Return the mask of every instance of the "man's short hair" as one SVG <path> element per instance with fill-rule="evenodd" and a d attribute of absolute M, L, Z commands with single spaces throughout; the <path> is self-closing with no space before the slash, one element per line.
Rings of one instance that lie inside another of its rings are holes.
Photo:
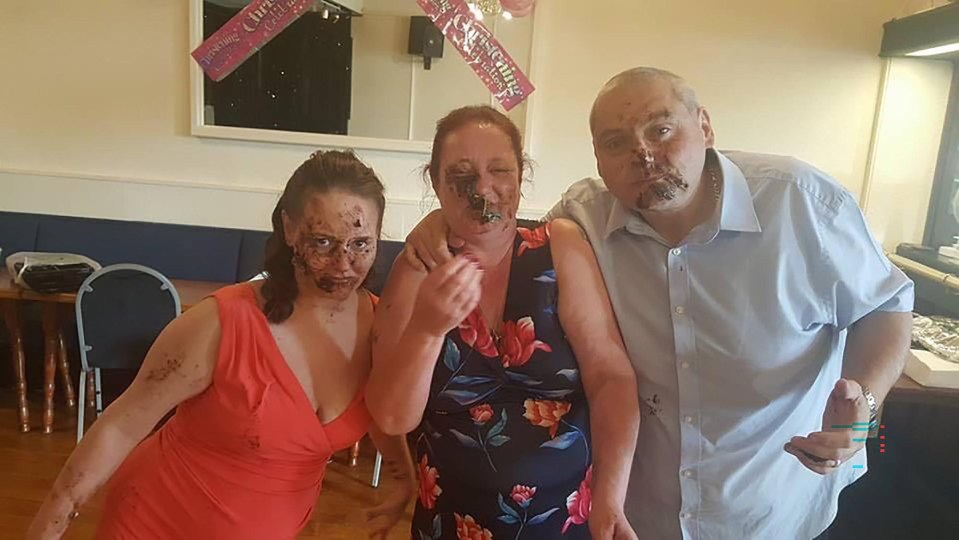
<path fill-rule="evenodd" d="M 606 82 L 598 94 L 593 104 L 590 115 L 590 128 L 594 130 L 597 104 L 603 95 L 615 88 L 626 85 L 635 85 L 647 83 L 659 80 L 665 80 L 670 84 L 676 96 L 687 108 L 691 112 L 697 112 L 700 106 L 698 99 L 694 91 L 683 78 L 669 71 L 652 67 L 635 67 L 619 73 Z"/>

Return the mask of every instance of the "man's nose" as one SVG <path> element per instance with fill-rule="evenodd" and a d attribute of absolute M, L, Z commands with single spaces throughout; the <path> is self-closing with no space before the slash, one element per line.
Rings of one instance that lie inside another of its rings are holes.
<path fill-rule="evenodd" d="M 638 139 L 633 149 L 634 153 L 639 165 L 642 165 L 648 167 L 654 165 L 655 161 L 655 158 L 651 148 L 641 139 Z"/>

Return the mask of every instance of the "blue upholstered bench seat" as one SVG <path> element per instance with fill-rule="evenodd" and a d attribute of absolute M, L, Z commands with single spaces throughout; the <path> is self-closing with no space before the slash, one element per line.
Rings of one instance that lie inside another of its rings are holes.
<path fill-rule="evenodd" d="M 154 268 L 170 278 L 230 283 L 248 280 L 261 271 L 264 246 L 270 232 L 197 226 L 47 215 L 0 211 L 0 246 L 3 258 L 18 251 L 67 252 L 85 255 L 104 265 L 119 263 L 136 263 Z M 402 242 L 385 241 L 381 244 L 369 285 L 373 292 L 379 294 L 394 259 L 402 248 Z"/>

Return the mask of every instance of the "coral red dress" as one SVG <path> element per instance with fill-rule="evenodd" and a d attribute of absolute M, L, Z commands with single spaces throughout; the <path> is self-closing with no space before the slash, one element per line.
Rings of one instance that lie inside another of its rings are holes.
<path fill-rule="evenodd" d="M 282 357 L 249 283 L 223 288 L 214 295 L 219 308 L 221 341 L 212 384 L 203 393 L 181 404 L 171 420 L 133 450 L 112 479 L 97 537 L 103 539 L 293 539 L 308 521 L 321 488 L 327 462 L 334 452 L 347 448 L 366 433 L 370 422 L 361 391 L 346 411 L 328 424 L 322 424 L 298 380 Z"/>

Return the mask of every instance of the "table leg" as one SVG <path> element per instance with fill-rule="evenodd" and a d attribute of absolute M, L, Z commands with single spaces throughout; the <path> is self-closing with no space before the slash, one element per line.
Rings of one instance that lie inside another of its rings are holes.
<path fill-rule="evenodd" d="M 53 433 L 55 380 L 57 368 L 59 326 L 57 313 L 59 305 L 52 303 L 42 303 L 42 317 L 45 347 L 44 378 L 43 433 L 48 434 Z"/>
<path fill-rule="evenodd" d="M 349 465 L 351 467 L 355 467 L 357 466 L 360 454 L 360 443 L 358 440 L 351 449 Z"/>
<path fill-rule="evenodd" d="M 87 401 L 85 405 L 91 414 L 91 418 L 95 418 L 96 405 L 95 396 L 96 391 L 94 377 L 94 372 L 92 369 L 86 377 L 87 397 Z"/>
<path fill-rule="evenodd" d="M 25 355 L 22 336 L 22 331 L 18 316 L 18 307 L 16 302 L 12 300 L 0 301 L 3 312 L 4 320 L 11 338 L 11 353 L 16 382 L 18 405 L 19 428 L 22 433 L 30 432 L 30 428 L 25 365 Z"/>
<path fill-rule="evenodd" d="M 70 409 L 76 409 L 76 398 L 70 375 L 68 356 L 68 351 L 66 346 L 62 328 L 61 326 L 58 331 L 57 337 L 59 354 L 59 370 L 64 390 L 65 397 L 67 405 Z"/>

